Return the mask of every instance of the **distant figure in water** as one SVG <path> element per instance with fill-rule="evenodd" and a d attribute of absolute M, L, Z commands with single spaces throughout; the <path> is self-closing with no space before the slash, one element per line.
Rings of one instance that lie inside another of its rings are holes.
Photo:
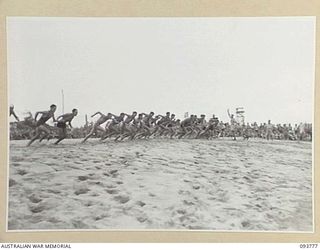
<path fill-rule="evenodd" d="M 9 116 L 9 118 L 12 114 L 18 122 L 20 121 L 14 110 L 14 105 L 11 105 L 9 111 L 10 112 Z"/>
<path fill-rule="evenodd" d="M 39 138 L 41 140 L 46 137 L 50 134 L 50 130 L 46 127 L 45 126 L 47 121 L 52 118 L 55 123 L 56 121 L 56 120 L 54 116 L 57 106 L 54 104 L 52 104 L 49 111 L 42 111 L 36 112 L 35 116 L 36 126 L 35 130 L 36 134 L 30 141 L 27 145 L 28 146 L 30 146 L 33 142 Z M 37 117 L 40 113 L 42 115 L 38 121 L 37 122 Z M 43 132 L 44 134 L 44 135 L 40 137 L 40 136 Z"/>
<path fill-rule="evenodd" d="M 69 125 L 71 129 L 72 127 L 71 122 L 76 115 L 77 117 L 78 111 L 77 109 L 73 109 L 71 113 L 64 114 L 58 117 L 57 118 L 57 126 L 60 130 L 59 139 L 54 143 L 57 144 L 61 141 L 67 137 L 67 122 Z"/>
<path fill-rule="evenodd" d="M 236 119 L 235 119 L 233 114 L 230 114 L 230 113 L 228 108 L 227 112 L 230 119 L 230 131 L 234 141 L 235 139 L 236 141 L 236 131 L 237 123 Z"/>
<path fill-rule="evenodd" d="M 112 118 L 112 114 L 110 113 L 109 113 L 106 115 L 100 112 L 97 112 L 90 117 L 93 117 L 98 114 L 100 115 L 99 119 L 94 123 L 91 130 L 87 136 L 82 140 L 82 144 L 83 143 L 88 139 L 96 132 L 99 130 L 103 132 L 105 132 L 105 130 L 101 127 L 100 126 L 108 120 Z"/>

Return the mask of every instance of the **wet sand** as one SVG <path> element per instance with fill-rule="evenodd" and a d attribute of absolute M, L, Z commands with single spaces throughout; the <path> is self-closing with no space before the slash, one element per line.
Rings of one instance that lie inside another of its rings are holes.
<path fill-rule="evenodd" d="M 181 140 L 157 139 L 129 141 L 116 143 L 112 141 L 102 143 L 95 139 L 91 139 L 85 144 L 80 144 L 78 140 L 65 140 L 59 145 L 53 145 L 53 141 L 37 143 L 25 148 L 27 141 L 10 141 L 8 230 L 12 230 L 117 229 L 223 230 L 250 231 L 312 231 L 312 144 L 308 142 L 252 140 L 246 141 L 233 141 L 229 139 L 207 140 L 185 139 Z"/>

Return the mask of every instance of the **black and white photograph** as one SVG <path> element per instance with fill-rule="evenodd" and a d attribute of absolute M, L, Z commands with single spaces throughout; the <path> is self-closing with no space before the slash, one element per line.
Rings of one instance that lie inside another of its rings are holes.
<path fill-rule="evenodd" d="M 168 17 L 30 17 L 12 16 L 6 18 L 9 143 L 7 214 L 7 231 L 138 230 L 159 230 L 231 232 L 314 232 L 314 180 L 313 147 L 315 60 L 315 17 Z"/>

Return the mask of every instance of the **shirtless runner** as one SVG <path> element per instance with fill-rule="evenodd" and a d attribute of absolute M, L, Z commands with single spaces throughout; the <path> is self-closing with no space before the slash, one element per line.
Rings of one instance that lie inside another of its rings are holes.
<path fill-rule="evenodd" d="M 59 122 L 57 122 L 57 126 L 60 130 L 59 138 L 55 143 L 56 145 L 61 141 L 66 138 L 67 134 L 67 124 L 66 124 L 67 122 L 72 129 L 72 127 L 71 122 L 76 115 L 77 117 L 78 111 L 77 109 L 73 109 L 71 113 L 64 114 L 56 118 L 58 119 L 55 119 Z"/>
<path fill-rule="evenodd" d="M 14 110 L 14 105 L 11 105 L 9 111 L 9 116 L 13 115 L 18 122 L 19 122 L 19 119 Z"/>
<path fill-rule="evenodd" d="M 50 134 L 50 130 L 45 126 L 47 121 L 51 118 L 52 118 L 55 123 L 56 120 L 54 116 L 54 112 L 55 112 L 57 107 L 56 106 L 55 104 L 52 104 L 49 111 L 42 111 L 36 112 L 35 116 L 36 126 L 35 130 L 36 134 L 35 135 L 30 141 L 27 145 L 28 146 L 30 146 L 33 142 L 39 138 L 41 139 L 49 135 Z M 42 115 L 38 121 L 37 122 L 37 117 L 40 113 Z M 43 133 L 44 134 L 41 138 L 40 135 Z"/>
<path fill-rule="evenodd" d="M 94 123 L 91 130 L 87 136 L 82 140 L 82 144 L 83 143 L 91 137 L 95 132 L 100 131 L 105 132 L 105 130 L 101 127 L 100 126 L 108 120 L 112 118 L 112 114 L 110 113 L 109 113 L 106 115 L 105 115 L 100 112 L 97 112 L 90 117 L 93 117 L 98 114 L 100 115 L 99 119 Z"/>

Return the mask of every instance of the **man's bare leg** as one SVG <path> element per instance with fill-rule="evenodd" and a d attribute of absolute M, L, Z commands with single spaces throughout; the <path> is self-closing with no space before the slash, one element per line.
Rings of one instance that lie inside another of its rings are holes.
<path fill-rule="evenodd" d="M 94 129 L 92 129 L 89 133 L 81 142 L 82 143 L 86 142 L 93 134 L 94 133 Z"/>
<path fill-rule="evenodd" d="M 67 135 L 66 128 L 63 128 L 60 134 L 60 138 L 54 143 L 56 145 L 61 141 L 67 137 Z"/>
<path fill-rule="evenodd" d="M 38 133 L 29 141 L 30 142 L 26 145 L 29 146 L 36 140 L 40 137 L 40 133 Z"/>

